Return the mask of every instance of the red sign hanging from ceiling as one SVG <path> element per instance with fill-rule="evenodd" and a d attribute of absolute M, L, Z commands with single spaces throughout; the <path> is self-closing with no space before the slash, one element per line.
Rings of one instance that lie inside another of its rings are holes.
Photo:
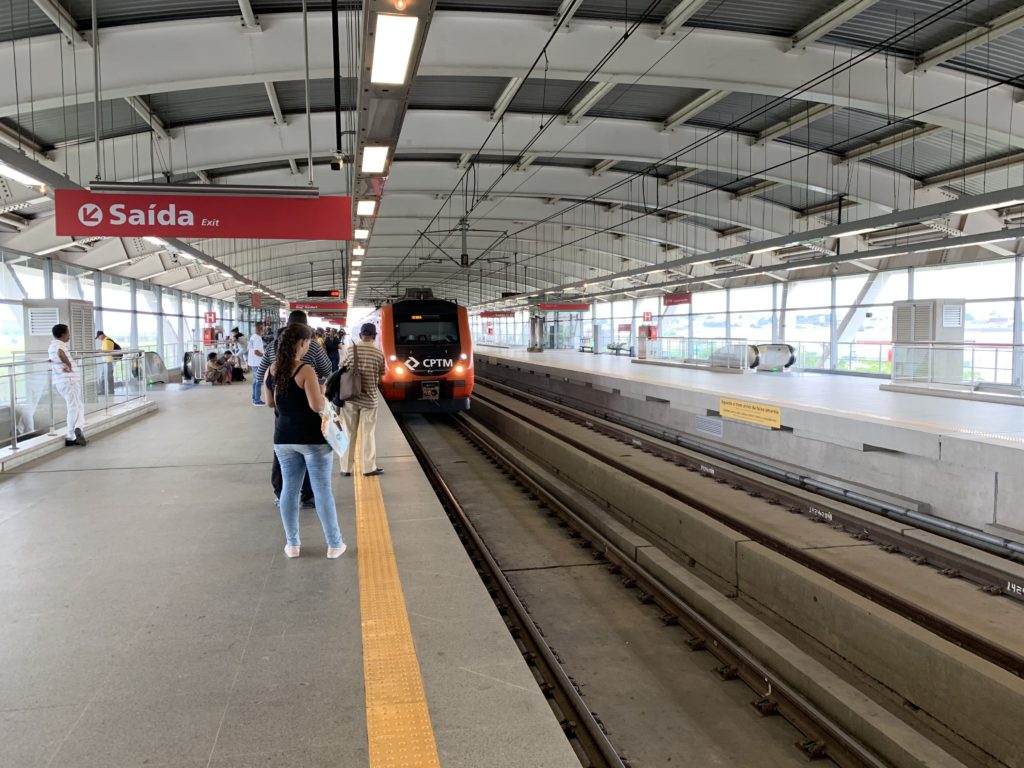
<path fill-rule="evenodd" d="M 289 306 L 290 310 L 300 310 L 314 313 L 315 314 L 324 314 L 329 313 L 333 314 L 342 313 L 347 313 L 348 303 L 344 301 L 337 301 L 326 300 L 322 301 L 309 301 L 291 302 Z"/>
<path fill-rule="evenodd" d="M 479 316 L 483 318 L 513 318 L 517 315 L 515 311 L 483 311 Z"/>
<path fill-rule="evenodd" d="M 687 305 L 692 303 L 692 294 L 688 292 L 684 293 L 668 294 L 663 297 L 663 305 L 668 306 Z"/>
<path fill-rule="evenodd" d="M 544 303 L 538 305 L 538 309 L 546 311 L 586 311 L 590 309 L 590 304 L 585 303 L 561 304 L 542 304 Z"/>
<path fill-rule="evenodd" d="M 331 240 L 348 240 L 352 238 L 351 197 L 335 196 L 309 198 L 111 193 L 95 193 L 85 190 L 60 189 L 55 191 L 56 209 L 56 234 L 64 236 L 157 237 L 184 238 L 245 238 Z"/>
<path fill-rule="evenodd" d="M 251 296 L 251 304 L 253 308 L 258 309 L 262 309 L 262 295 L 258 293 L 252 293 Z"/>

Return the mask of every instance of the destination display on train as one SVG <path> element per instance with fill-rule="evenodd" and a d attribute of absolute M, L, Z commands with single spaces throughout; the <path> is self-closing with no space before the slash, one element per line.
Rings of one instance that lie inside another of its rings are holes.
<path fill-rule="evenodd" d="M 250 196 L 111 193 L 96 193 L 85 190 L 60 189 L 55 191 L 56 211 L 56 234 L 65 236 L 155 237 L 176 238 L 240 238 L 349 240 L 353 236 L 351 221 L 351 198 L 344 196 L 325 196 L 317 198 L 257 197 Z"/>

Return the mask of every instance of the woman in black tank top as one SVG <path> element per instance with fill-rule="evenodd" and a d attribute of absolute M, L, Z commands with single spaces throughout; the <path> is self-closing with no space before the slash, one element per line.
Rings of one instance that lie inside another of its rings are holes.
<path fill-rule="evenodd" d="M 308 351 L 313 337 L 312 330 L 306 325 L 295 324 L 287 326 L 278 343 L 276 359 L 269 369 L 264 385 L 264 397 L 267 404 L 275 408 L 274 449 L 281 467 L 283 485 L 280 500 L 280 510 L 286 538 L 285 553 L 287 557 L 299 557 L 300 551 L 299 497 L 304 475 L 308 472 L 313 491 L 316 508 L 328 546 L 327 557 L 334 560 L 346 551 L 338 523 L 332 485 L 333 452 L 322 434 L 320 413 L 326 405 L 315 371 L 301 360 Z"/>

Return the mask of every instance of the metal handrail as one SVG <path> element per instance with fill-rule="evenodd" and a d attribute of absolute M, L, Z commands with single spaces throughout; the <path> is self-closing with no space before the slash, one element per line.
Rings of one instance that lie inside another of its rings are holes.
<path fill-rule="evenodd" d="M 116 355 L 121 358 L 127 356 L 144 354 L 147 350 L 137 349 L 121 349 L 117 350 L 83 351 L 67 350 L 70 358 L 91 359 Z M 30 365 L 48 364 L 52 361 L 45 357 L 5 363 L 0 363 L 0 369 Z"/>

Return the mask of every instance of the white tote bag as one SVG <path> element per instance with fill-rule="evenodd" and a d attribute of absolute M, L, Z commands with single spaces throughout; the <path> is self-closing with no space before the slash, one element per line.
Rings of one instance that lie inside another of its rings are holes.
<path fill-rule="evenodd" d="M 342 457 L 348 448 L 349 438 L 344 429 L 340 414 L 334 405 L 328 402 L 322 414 L 322 433 L 328 443 L 336 454 Z"/>

